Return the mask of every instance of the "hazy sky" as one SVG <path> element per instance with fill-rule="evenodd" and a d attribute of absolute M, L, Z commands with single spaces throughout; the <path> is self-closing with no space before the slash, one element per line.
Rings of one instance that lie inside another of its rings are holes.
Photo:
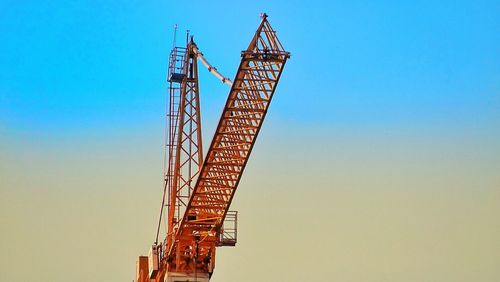
<path fill-rule="evenodd" d="M 188 28 L 203 53 L 223 74 L 234 78 L 241 50 L 245 49 L 260 21 L 259 14 L 266 11 L 284 46 L 293 55 L 287 64 L 268 115 L 231 207 L 239 211 L 239 242 L 235 248 L 218 249 L 214 282 L 245 281 L 442 282 L 500 282 L 500 77 L 500 1 L 296 1 L 12 1 L 0 1 L 0 281 L 133 281 L 137 256 L 146 253 L 155 235 L 162 190 L 164 124 L 167 58 L 173 43 L 173 24 L 179 24 L 177 44 L 182 44 Z M 205 144 L 209 142 L 229 89 L 204 70 L 199 69 Z"/>

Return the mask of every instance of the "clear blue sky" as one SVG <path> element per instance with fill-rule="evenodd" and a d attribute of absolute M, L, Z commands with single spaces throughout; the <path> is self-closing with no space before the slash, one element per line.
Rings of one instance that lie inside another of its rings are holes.
<path fill-rule="evenodd" d="M 499 127 L 500 121 L 500 3 L 495 1 L 265 1 L 252 3 L 228 1 L 192 2 L 191 8 L 179 1 L 2 1 L 0 17 L 0 125 L 4 130 L 51 131 L 122 127 L 136 123 L 141 124 L 157 119 L 164 109 L 166 60 L 172 43 L 172 25 L 179 23 L 179 43 L 184 37 L 184 31 L 189 28 L 205 55 L 227 75 L 233 77 L 239 60 L 239 51 L 244 49 L 259 20 L 259 12 L 267 12 L 284 45 L 293 55 L 286 71 L 286 78 L 280 87 L 284 97 L 274 109 L 284 121 L 306 126 L 311 123 L 327 126 L 382 126 L 396 124 L 403 127 L 433 125 L 458 127 L 476 125 Z M 202 90 L 224 96 L 227 90 L 209 76 L 203 76 Z M 204 93 L 203 100 L 208 104 L 212 94 Z"/>

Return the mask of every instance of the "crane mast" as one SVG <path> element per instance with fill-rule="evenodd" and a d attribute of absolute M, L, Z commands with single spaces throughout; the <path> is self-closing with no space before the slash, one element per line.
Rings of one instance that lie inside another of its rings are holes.
<path fill-rule="evenodd" d="M 231 221 L 236 224 L 236 213 L 228 210 L 260 130 L 285 64 L 290 55 L 284 49 L 267 19 L 267 15 L 263 13 L 261 22 L 247 49 L 241 52 L 241 61 L 233 81 L 219 73 L 203 56 L 192 39 L 187 44 L 185 48 L 175 47 L 170 56 L 168 80 L 170 84 L 169 90 L 168 139 L 167 145 L 168 159 L 168 167 L 165 176 L 165 191 L 167 195 L 168 225 L 166 237 L 163 242 L 158 242 L 159 224 L 156 240 L 147 257 L 140 256 L 137 265 L 137 282 L 147 282 L 209 281 L 215 267 L 215 257 L 216 247 L 225 246 L 234 246 L 236 242 L 236 230 L 225 229 L 226 222 Z M 210 71 L 223 82 L 231 86 L 229 94 L 216 130 L 204 161 L 202 147 L 200 102 L 199 95 L 197 59 L 201 61 Z M 160 222 L 164 204 L 162 203 Z"/>
<path fill-rule="evenodd" d="M 168 195 L 168 227 L 167 246 L 171 245 L 175 234 L 188 202 L 194 188 L 195 181 L 201 167 L 203 158 L 202 145 L 201 124 L 197 61 L 194 51 L 195 44 L 192 39 L 187 45 L 186 50 L 175 49 L 171 57 L 171 62 L 175 63 L 180 54 L 184 53 L 180 62 L 179 67 L 180 73 L 172 72 L 169 77 L 170 87 L 169 134 L 168 144 L 169 156 L 169 163 L 165 185 L 167 185 Z"/>

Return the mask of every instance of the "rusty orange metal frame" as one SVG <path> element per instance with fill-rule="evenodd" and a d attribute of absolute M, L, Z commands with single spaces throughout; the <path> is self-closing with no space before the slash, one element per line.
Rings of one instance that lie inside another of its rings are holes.
<path fill-rule="evenodd" d="M 215 247 L 220 244 L 219 240 L 220 230 L 241 177 L 268 109 L 284 66 L 290 55 L 282 46 L 264 14 L 261 23 L 247 49 L 241 53 L 242 59 L 228 98 L 216 131 L 181 221 L 179 227 L 172 229 L 175 233 L 167 245 L 166 256 L 167 272 L 186 273 L 212 273 L 215 266 Z"/>
<path fill-rule="evenodd" d="M 228 210 L 265 117 L 285 64 L 290 55 L 282 46 L 264 14 L 261 22 L 247 49 L 241 53 L 242 59 L 233 83 L 217 72 L 217 76 L 232 87 L 206 157 L 203 163 L 197 57 L 209 67 L 213 68 L 202 56 L 192 39 L 185 48 L 175 47 L 171 53 L 168 78 L 170 89 L 167 150 L 168 154 L 168 167 L 165 177 L 165 188 L 164 193 L 168 193 L 168 229 L 164 243 L 158 243 L 158 238 L 164 202 L 162 206 L 156 239 L 149 258 L 160 259 L 156 269 L 149 265 L 147 257 L 140 257 L 137 266 L 137 282 L 162 282 L 183 277 L 189 282 L 191 278 L 202 277 L 207 281 L 215 268 L 215 251 L 217 246 L 233 246 L 236 242 L 236 222 L 237 214 Z M 232 223 L 232 227 L 223 225 L 226 218 Z"/>
<path fill-rule="evenodd" d="M 188 44 L 184 58 L 182 74 L 182 81 L 180 87 L 180 97 L 176 108 L 175 93 L 171 93 L 171 105 L 170 123 L 169 146 L 171 149 L 169 156 L 169 168 L 169 174 L 166 181 L 169 188 L 168 225 L 167 246 L 172 245 L 173 236 L 179 227 L 180 221 L 184 214 L 200 170 L 203 158 L 201 127 L 201 121 L 198 78 L 198 72 L 196 56 L 194 52 L 195 43 L 191 40 Z M 177 90 L 171 87 L 172 92 Z"/>

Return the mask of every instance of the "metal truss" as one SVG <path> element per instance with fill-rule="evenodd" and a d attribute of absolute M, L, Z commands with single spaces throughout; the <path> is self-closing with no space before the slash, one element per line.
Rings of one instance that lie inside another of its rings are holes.
<path fill-rule="evenodd" d="M 198 72 L 196 56 L 194 52 L 194 42 L 190 41 L 186 49 L 177 47 L 172 53 L 169 80 L 171 84 L 170 90 L 169 127 L 168 143 L 169 159 L 168 167 L 165 184 L 168 191 L 168 223 L 167 246 L 172 245 L 173 238 L 183 216 L 195 185 L 201 166 L 203 158 L 202 143 L 200 106 L 198 80 Z"/>
<path fill-rule="evenodd" d="M 188 185 L 194 177 L 198 177 L 190 196 L 182 218 L 177 226 L 175 221 L 169 231 L 175 231 L 167 245 L 166 261 L 168 272 L 197 273 L 212 273 L 215 265 L 215 247 L 221 245 L 220 238 L 221 227 L 226 216 L 231 202 L 268 109 L 284 66 L 290 54 L 284 50 L 275 33 L 264 14 L 262 21 L 246 51 L 241 52 L 242 58 L 216 131 L 210 146 L 205 160 L 198 174 L 194 174 L 187 178 L 173 177 L 179 181 L 181 186 Z M 195 136 L 201 140 L 201 135 L 197 135 L 199 131 L 187 131 L 190 133 L 178 138 L 178 147 L 182 147 L 181 143 Z M 195 164 L 199 157 L 194 156 L 192 151 L 181 150 L 191 158 L 190 163 Z M 179 125 L 186 124 L 182 119 L 183 115 L 196 121 L 191 114 L 180 115 Z M 169 214 L 169 220 L 177 218 L 170 215 L 172 211 L 171 205 Z M 201 154 L 201 141 L 199 144 L 197 152 Z M 182 160 L 176 164 L 185 164 Z M 169 201 L 173 205 L 173 199 Z M 197 109 L 197 105 L 192 109 Z"/>

